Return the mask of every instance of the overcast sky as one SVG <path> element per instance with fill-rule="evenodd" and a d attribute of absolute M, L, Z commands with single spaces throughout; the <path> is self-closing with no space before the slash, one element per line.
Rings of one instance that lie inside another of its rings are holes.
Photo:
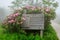
<path fill-rule="evenodd" d="M 7 6 L 10 6 L 12 1 L 14 0 L 0 0 L 0 7 L 8 9 L 9 7 Z M 56 16 L 58 20 L 60 17 L 60 0 L 55 0 L 58 1 L 59 5 L 59 6 L 56 11 L 57 16 Z"/>
<path fill-rule="evenodd" d="M 2 7 L 7 8 L 10 4 L 11 6 L 11 2 L 14 0 L 0 0 L 0 7 Z"/>

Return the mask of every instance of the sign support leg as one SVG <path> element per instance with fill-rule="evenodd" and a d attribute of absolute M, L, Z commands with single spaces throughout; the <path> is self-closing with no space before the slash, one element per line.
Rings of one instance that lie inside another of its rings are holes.
<path fill-rule="evenodd" d="M 42 39 L 43 36 L 43 30 L 40 30 L 40 35 Z"/>

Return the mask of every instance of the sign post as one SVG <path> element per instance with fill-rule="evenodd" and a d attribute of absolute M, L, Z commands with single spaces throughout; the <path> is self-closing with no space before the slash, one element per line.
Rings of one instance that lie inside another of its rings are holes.
<path fill-rule="evenodd" d="M 34 13 L 30 14 L 23 14 L 23 16 L 26 16 L 26 20 L 23 24 L 23 25 L 22 29 L 29 30 L 40 30 L 40 34 L 42 38 L 43 34 L 44 26 L 44 14 L 42 13 L 38 13 L 36 14 Z"/>

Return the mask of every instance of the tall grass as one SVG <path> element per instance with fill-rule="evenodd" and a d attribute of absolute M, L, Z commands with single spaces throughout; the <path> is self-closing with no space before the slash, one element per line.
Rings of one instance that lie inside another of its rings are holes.
<path fill-rule="evenodd" d="M 4 33 L 2 32 L 3 30 L 0 30 L 0 40 L 58 40 L 58 38 L 55 31 L 52 27 L 51 25 L 49 25 L 45 28 L 45 30 L 44 30 L 44 35 L 43 35 L 43 38 L 40 37 L 40 35 L 38 33 L 36 35 L 33 35 L 33 33 L 30 33 L 30 34 L 27 33 L 27 34 L 24 33 L 12 33 L 12 34 L 11 33 Z M 0 24 L 0 29 L 2 29 Z M 28 34 L 28 35 L 27 34 Z"/>

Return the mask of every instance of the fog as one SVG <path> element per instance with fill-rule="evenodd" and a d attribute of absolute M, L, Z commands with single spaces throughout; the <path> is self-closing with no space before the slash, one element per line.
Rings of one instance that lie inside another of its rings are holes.
<path fill-rule="evenodd" d="M 56 10 L 56 19 L 54 21 L 60 24 L 60 0 L 55 0 L 57 1 L 59 6 L 58 7 Z"/>
<path fill-rule="evenodd" d="M 11 5 L 11 3 L 13 0 L 0 0 L 0 8 L 4 9 L 5 11 L 3 15 L 1 15 L 2 13 L 0 13 L 0 20 L 8 15 L 11 14 L 10 8 L 8 6 L 10 6 Z M 60 23 L 60 0 L 55 0 L 58 1 L 59 4 L 59 7 L 57 8 L 57 10 L 56 10 L 56 19 L 54 20 L 55 22 Z M 4 16 L 3 16 L 4 15 Z"/>

